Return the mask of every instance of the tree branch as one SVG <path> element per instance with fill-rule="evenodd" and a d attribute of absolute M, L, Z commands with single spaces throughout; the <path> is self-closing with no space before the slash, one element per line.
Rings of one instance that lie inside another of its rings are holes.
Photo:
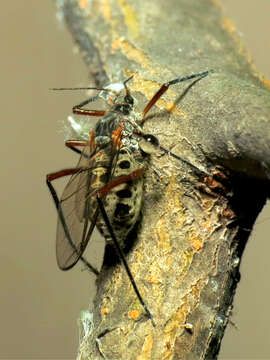
<path fill-rule="evenodd" d="M 127 259 L 138 286 L 158 324 L 154 329 L 151 323 L 140 318 L 142 311 L 122 267 L 109 268 L 105 266 L 98 281 L 98 291 L 93 312 L 94 327 L 84 342 L 79 359 L 138 359 L 181 359 L 216 358 L 232 306 L 233 297 L 239 276 L 240 259 L 253 224 L 267 198 L 270 162 L 270 108 L 269 85 L 256 71 L 229 21 L 222 14 L 215 1 L 177 0 L 162 1 L 122 0 L 100 0 L 86 1 L 64 0 L 61 8 L 68 26 L 86 61 L 92 78 L 98 86 L 123 80 L 134 74 L 133 80 L 128 85 L 138 101 L 137 107 L 138 113 L 163 83 L 183 75 L 214 69 L 215 73 L 195 83 L 172 86 L 147 117 L 144 126 L 145 132 L 157 135 L 161 144 L 207 172 L 211 171 L 213 176 L 200 175 L 184 164 L 160 152 L 151 156 L 145 178 L 143 217 L 137 233 L 138 239 Z"/>

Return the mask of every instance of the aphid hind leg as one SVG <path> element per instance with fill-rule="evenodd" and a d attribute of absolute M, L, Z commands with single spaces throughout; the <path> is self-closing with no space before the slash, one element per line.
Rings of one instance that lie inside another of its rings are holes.
<path fill-rule="evenodd" d="M 63 227 L 65 230 L 66 236 L 72 248 L 77 252 L 77 248 L 73 242 L 68 230 L 66 224 L 63 213 L 62 212 L 59 199 L 56 191 L 52 183 L 54 180 L 59 179 L 66 176 L 70 176 L 75 174 L 82 170 L 79 168 L 70 168 L 68 169 L 64 169 L 53 173 L 47 174 L 46 179 L 46 183 L 48 187 L 55 204 L 59 217 Z M 99 275 L 99 271 L 90 264 L 84 257 L 80 255 L 79 257 L 82 262 L 86 265 L 88 269 L 96 275 Z"/>
<path fill-rule="evenodd" d="M 134 180 L 139 178 L 142 176 L 144 169 L 145 168 L 140 168 L 136 170 L 135 170 L 128 175 L 123 176 L 117 179 L 106 184 L 105 186 L 98 190 L 98 193 L 100 197 L 102 197 L 106 195 L 110 190 L 119 185 L 127 182 L 131 180 Z"/>
<path fill-rule="evenodd" d="M 155 325 L 153 317 L 143 299 L 132 275 L 128 265 L 123 251 L 120 246 L 113 229 L 105 209 L 102 201 L 102 197 L 106 195 L 111 189 L 121 184 L 128 182 L 128 181 L 140 178 L 143 174 L 144 168 L 140 168 L 130 173 L 129 175 L 123 176 L 105 185 L 103 188 L 99 189 L 97 196 L 97 200 L 100 211 L 114 245 L 116 251 L 119 257 L 122 262 L 126 272 L 139 301 L 143 307 L 147 316 L 151 321 L 154 327 Z"/>
<path fill-rule="evenodd" d="M 98 205 L 102 216 L 112 239 L 116 250 L 118 255 L 122 262 L 126 272 L 138 299 L 144 309 L 147 316 L 151 321 L 153 326 L 155 326 L 155 323 L 153 317 L 143 299 L 141 295 L 134 279 L 128 265 L 123 251 L 122 250 L 114 233 L 113 228 L 110 222 L 100 196 L 98 194 L 97 199 Z"/>

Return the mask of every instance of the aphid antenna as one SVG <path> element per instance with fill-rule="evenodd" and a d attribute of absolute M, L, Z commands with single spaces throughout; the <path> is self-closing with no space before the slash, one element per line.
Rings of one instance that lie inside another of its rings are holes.
<path fill-rule="evenodd" d="M 203 170 L 199 168 L 195 165 L 179 156 L 167 149 L 160 145 L 159 147 L 160 149 L 161 150 L 169 156 L 170 156 L 185 164 L 190 167 L 196 172 L 210 176 L 212 176 L 212 174 L 205 170 Z"/>
<path fill-rule="evenodd" d="M 119 92 L 115 91 L 116 90 L 106 88 L 90 87 L 74 87 L 72 88 L 51 88 L 48 90 L 57 91 L 62 91 L 66 90 L 70 91 L 77 90 L 92 90 L 103 91 L 114 94 L 116 96 L 120 95 L 119 94 Z M 90 103 L 98 100 L 99 98 L 98 94 L 97 96 L 91 97 L 77 105 L 73 106 L 72 110 L 74 111 L 72 112 L 76 113 L 76 109 L 78 109 Z M 102 116 L 104 115 L 103 112 L 99 111 L 93 116 Z"/>
<path fill-rule="evenodd" d="M 126 84 L 135 76 L 133 75 L 132 75 L 124 81 L 123 84 L 125 88 L 126 93 L 126 97 L 125 98 L 127 101 L 130 100 L 133 102 L 133 98 L 130 93 L 130 91 L 127 86 Z"/>
<path fill-rule="evenodd" d="M 78 90 L 93 90 L 102 91 L 111 92 L 115 94 L 116 95 L 118 95 L 118 92 L 114 90 L 106 88 L 89 87 L 75 87 L 73 88 L 49 88 L 49 90 L 56 91 L 71 90 L 69 91 Z"/>
<path fill-rule="evenodd" d="M 153 147 L 162 151 L 169 156 L 170 156 L 183 163 L 190 167 L 196 172 L 202 174 L 202 173 L 206 175 L 211 176 L 211 175 L 208 171 L 200 169 L 198 167 L 187 160 L 184 159 L 178 155 L 177 155 L 171 151 L 160 145 L 159 141 L 157 137 L 151 134 L 145 134 L 142 132 L 136 132 L 138 136 L 142 137 L 146 142 L 150 143 Z"/>
<path fill-rule="evenodd" d="M 135 75 L 131 75 L 130 77 L 123 81 L 123 84 L 126 89 L 126 83 L 130 81 L 134 76 Z"/>

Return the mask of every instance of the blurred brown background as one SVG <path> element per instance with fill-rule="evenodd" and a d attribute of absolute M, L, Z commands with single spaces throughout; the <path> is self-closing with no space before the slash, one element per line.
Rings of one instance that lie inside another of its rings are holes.
<path fill-rule="evenodd" d="M 49 91 L 49 87 L 88 85 L 87 70 L 79 55 L 75 54 L 74 44 L 69 34 L 57 19 L 54 0 L 42 1 L 28 0 L 2 2 L 1 7 L 1 103 L 1 232 L 0 271 L 1 291 L 0 304 L 1 314 L 0 359 L 71 359 L 75 357 L 78 344 L 77 320 L 80 310 L 87 309 L 89 300 L 94 294 L 94 277 L 79 266 L 68 272 L 58 271 L 55 259 L 55 238 L 56 212 L 45 183 L 46 173 L 74 165 L 78 157 L 64 147 L 64 136 L 61 132 L 61 123 L 71 111 L 71 107 L 84 98 L 84 94 L 57 94 Z M 262 213 L 247 247 L 241 266 L 242 279 L 238 287 L 232 319 L 238 329 L 229 325 L 222 346 L 221 359 L 270 359 L 269 341 L 270 337 L 270 312 L 269 308 L 270 284 L 268 275 L 270 271 L 269 257 L 270 249 L 269 235 L 270 227 L 270 211 Z M 270 20 L 270 0 L 221 0 L 228 14 L 236 23 L 258 68 L 266 77 L 270 78 Z M 102 256 L 95 245 L 88 251 L 97 262 Z M 102 239 L 99 243 L 102 249 Z"/>

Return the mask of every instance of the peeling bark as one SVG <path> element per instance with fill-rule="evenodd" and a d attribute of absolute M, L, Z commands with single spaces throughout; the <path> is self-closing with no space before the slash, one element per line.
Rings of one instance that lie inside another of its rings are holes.
<path fill-rule="evenodd" d="M 172 86 L 147 117 L 144 126 L 145 132 L 157 135 L 161 144 L 212 175 L 199 174 L 184 164 L 160 152 L 151 156 L 145 175 L 144 205 L 136 243 L 126 257 L 140 291 L 155 319 L 156 327 L 144 318 L 141 307 L 122 267 L 104 267 L 98 281 L 98 289 L 89 332 L 84 329 L 78 359 L 217 359 L 220 344 L 230 315 L 236 285 L 240 278 L 239 267 L 244 248 L 255 220 L 267 199 L 270 162 L 270 107 L 269 84 L 256 70 L 229 20 L 223 17 L 217 1 L 176 0 L 160 1 L 95 0 L 91 1 L 63 0 L 60 5 L 66 22 L 87 63 L 92 78 L 98 86 L 121 81 L 134 74 L 133 80 L 128 85 L 138 101 L 137 110 L 141 111 L 161 84 L 180 76 L 215 69 L 214 73 L 192 85 L 186 83 Z"/>

